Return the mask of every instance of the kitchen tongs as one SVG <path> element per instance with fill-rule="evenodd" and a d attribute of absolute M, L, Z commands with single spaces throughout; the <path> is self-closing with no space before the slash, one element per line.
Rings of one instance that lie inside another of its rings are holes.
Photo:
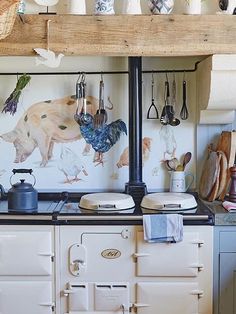
<path fill-rule="evenodd" d="M 79 77 L 76 83 L 76 104 L 77 104 L 76 108 L 76 112 L 74 116 L 75 121 L 80 125 L 84 125 L 86 123 L 87 113 L 87 107 L 86 92 L 86 88 L 85 75 L 83 72 Z M 81 101 L 82 101 L 82 106 L 80 111 L 79 113 L 79 109 Z"/>

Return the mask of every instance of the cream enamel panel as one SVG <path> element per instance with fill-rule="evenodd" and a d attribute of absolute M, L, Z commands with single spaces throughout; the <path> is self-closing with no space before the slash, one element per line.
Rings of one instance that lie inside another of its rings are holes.
<path fill-rule="evenodd" d="M 30 231 L 0 231 L 0 275 L 16 276 L 33 275 L 52 275 L 52 264 L 51 259 L 52 253 L 51 231 L 36 231 L 38 232 Z"/>
<path fill-rule="evenodd" d="M 0 313 L 3 314 L 52 314 L 52 293 L 51 282 L 23 281 L 18 282 L 16 281 L 0 281 Z"/>
<path fill-rule="evenodd" d="M 156 313 L 165 314 L 198 314 L 198 283 L 176 282 L 163 282 L 161 283 L 137 283 L 137 314 L 158 314 Z"/>
<path fill-rule="evenodd" d="M 148 243 L 143 240 L 143 232 L 138 232 L 137 239 L 138 237 L 137 246 L 137 253 L 141 255 L 140 257 L 137 257 L 137 276 L 185 276 L 192 277 L 197 276 L 198 272 L 198 266 L 201 266 L 199 259 L 199 247 L 196 242 L 199 238 L 199 234 L 196 232 L 184 232 L 184 238 L 182 242 L 176 243 Z"/>
<path fill-rule="evenodd" d="M 63 275 L 67 273 L 68 279 L 66 282 L 70 282 L 72 279 L 78 282 L 78 278 L 81 282 L 87 281 L 92 282 L 96 281 L 98 282 L 103 281 L 106 276 L 106 280 L 119 281 L 126 281 L 131 279 L 135 271 L 135 265 L 132 258 L 135 248 L 135 239 L 133 229 L 122 226 L 83 226 L 77 227 L 73 226 L 65 227 L 64 226 L 60 228 L 61 250 L 61 271 Z M 71 247 L 77 243 L 86 249 L 86 254 L 82 252 L 78 251 L 78 255 L 73 254 L 73 260 L 70 259 Z M 77 276 L 75 271 L 73 276 L 71 270 L 71 262 L 78 261 L 78 263 L 74 263 L 74 267 L 79 269 Z M 128 230 L 126 235 L 126 230 Z"/>

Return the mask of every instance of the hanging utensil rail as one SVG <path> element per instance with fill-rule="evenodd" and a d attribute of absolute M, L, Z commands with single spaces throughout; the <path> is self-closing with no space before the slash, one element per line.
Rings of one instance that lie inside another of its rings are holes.
<path fill-rule="evenodd" d="M 0 76 L 9 75 L 21 75 L 26 73 L 29 75 L 80 75 L 82 72 L 86 75 L 101 75 L 101 73 L 104 75 L 123 74 L 127 74 L 130 72 L 126 71 L 66 71 L 64 72 L 0 72 Z M 190 72 L 194 72 L 197 70 L 199 62 L 196 62 L 194 68 L 190 69 L 175 69 L 151 70 L 143 70 L 142 72 L 143 74 L 160 73 L 182 73 L 186 72 L 186 73 Z"/>

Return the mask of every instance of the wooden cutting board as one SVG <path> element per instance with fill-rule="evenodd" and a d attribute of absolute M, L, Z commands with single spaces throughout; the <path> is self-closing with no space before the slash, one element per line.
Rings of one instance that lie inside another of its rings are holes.
<path fill-rule="evenodd" d="M 217 196 L 219 188 L 220 180 L 220 168 L 222 156 L 222 155 L 218 153 L 220 152 L 216 152 L 218 157 L 217 163 L 216 176 L 215 182 L 212 187 L 210 194 L 208 195 L 206 199 L 211 202 L 215 200 Z"/>
<path fill-rule="evenodd" d="M 230 180 L 230 173 L 229 168 L 233 166 L 234 164 L 235 157 L 236 151 L 236 132 L 223 131 L 218 142 L 217 149 L 219 151 L 223 151 L 227 159 L 227 172 L 224 187 L 222 187 L 222 191 L 219 197 L 220 200 L 224 200 L 226 194 L 228 189 L 228 187 Z"/>
<path fill-rule="evenodd" d="M 228 164 L 227 158 L 224 152 L 221 151 L 217 152 L 221 155 L 220 164 L 219 182 L 219 186 L 218 191 L 216 195 L 216 199 L 220 197 L 220 196 L 224 190 L 227 182 Z"/>
<path fill-rule="evenodd" d="M 212 191 L 215 184 L 217 184 L 217 177 L 219 176 L 220 160 L 218 153 L 214 151 L 209 150 L 208 156 L 203 167 L 202 174 L 200 179 L 199 190 L 200 195 L 203 199 L 207 199 L 210 195 Z M 217 188 L 217 187 L 218 186 L 214 187 Z"/>

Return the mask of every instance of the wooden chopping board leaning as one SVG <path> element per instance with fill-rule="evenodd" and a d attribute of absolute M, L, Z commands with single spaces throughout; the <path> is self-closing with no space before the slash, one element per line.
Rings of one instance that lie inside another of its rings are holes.
<path fill-rule="evenodd" d="M 226 181 L 219 196 L 219 200 L 224 200 L 226 193 L 227 193 L 230 181 L 230 168 L 233 167 L 235 159 L 236 151 L 236 133 L 235 131 L 231 132 L 227 131 L 223 131 L 218 142 L 217 149 L 222 151 L 225 153 L 227 160 L 227 166 Z"/>
<path fill-rule="evenodd" d="M 226 194 L 230 180 L 230 173 L 229 168 L 233 166 L 235 158 L 236 148 L 236 132 L 223 131 L 218 142 L 216 150 L 212 150 L 211 146 L 208 149 L 208 156 L 206 160 L 202 171 L 202 175 L 200 181 L 199 190 L 200 196 L 204 199 L 208 201 L 213 201 L 217 199 L 223 200 Z"/>
<path fill-rule="evenodd" d="M 212 197 L 212 193 L 215 193 L 215 191 L 218 187 L 219 183 L 219 176 L 220 162 L 220 158 L 218 153 L 208 148 L 208 156 L 206 160 L 203 168 L 201 177 L 200 181 L 199 190 L 200 195 L 203 199 L 207 199 L 207 201 L 211 194 L 211 199 Z"/>

